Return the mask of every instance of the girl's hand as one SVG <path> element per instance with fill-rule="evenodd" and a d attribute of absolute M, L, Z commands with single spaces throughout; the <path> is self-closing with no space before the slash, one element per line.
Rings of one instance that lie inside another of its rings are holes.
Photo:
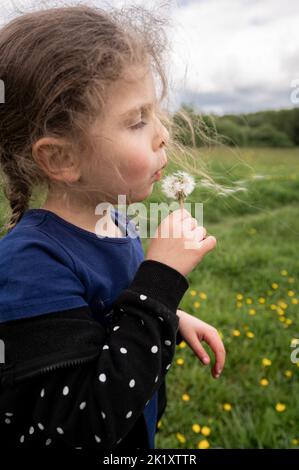
<path fill-rule="evenodd" d="M 211 348 L 215 356 L 215 363 L 212 370 L 212 375 L 215 379 L 219 377 L 224 367 L 226 352 L 222 341 L 216 329 L 210 325 L 187 313 L 181 310 L 177 310 L 177 314 L 179 317 L 179 331 L 186 342 L 202 362 L 202 363 L 206 365 L 210 363 L 210 359 L 204 348 L 201 344 L 201 341 L 205 341 Z"/>

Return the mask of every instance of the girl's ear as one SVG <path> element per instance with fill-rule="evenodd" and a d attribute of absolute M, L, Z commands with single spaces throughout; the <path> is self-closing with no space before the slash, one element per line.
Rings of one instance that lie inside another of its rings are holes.
<path fill-rule="evenodd" d="M 79 158 L 74 153 L 71 149 L 70 145 L 64 140 L 50 137 L 42 137 L 32 145 L 32 155 L 37 164 L 50 179 L 53 180 L 62 182 L 73 183 L 80 179 L 81 173 Z"/>

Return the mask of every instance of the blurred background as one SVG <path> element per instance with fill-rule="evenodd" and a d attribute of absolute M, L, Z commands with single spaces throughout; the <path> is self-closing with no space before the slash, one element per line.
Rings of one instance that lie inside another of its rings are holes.
<path fill-rule="evenodd" d="M 197 187 L 187 201 L 204 203 L 204 225 L 218 240 L 217 248 L 189 275 L 190 288 L 179 305 L 182 309 L 215 326 L 223 339 L 227 352 L 226 366 L 219 381 L 212 379 L 210 367 L 203 366 L 184 342 L 178 345 L 174 363 L 167 376 L 168 392 L 168 406 L 158 426 L 156 441 L 157 448 L 299 448 L 299 363 L 292 362 L 290 356 L 299 334 L 298 317 L 299 237 L 299 4 L 296 0 L 183 0 L 179 1 L 128 1 L 92 2 L 100 6 L 124 6 L 134 3 L 159 12 L 172 21 L 168 31 L 172 50 L 169 56 L 170 93 L 167 104 L 180 128 L 178 139 L 194 157 L 199 169 L 204 168 L 215 181 L 213 186 L 205 179 L 197 178 Z M 13 16 L 17 8 L 26 9 L 27 2 L 6 2 L 0 4 L 0 16 L 3 24 Z M 146 202 L 167 201 L 158 182 L 152 195 Z M 1 226 L 6 219 L 7 205 L 1 193 Z M 187 114 L 195 129 L 194 136 L 179 111 Z M 167 168 L 167 174 L 179 168 L 171 162 Z M 38 198 L 31 206 L 38 207 Z M 146 251 L 148 241 L 142 240 Z M 53 2 L 60 5 L 71 2 Z"/>

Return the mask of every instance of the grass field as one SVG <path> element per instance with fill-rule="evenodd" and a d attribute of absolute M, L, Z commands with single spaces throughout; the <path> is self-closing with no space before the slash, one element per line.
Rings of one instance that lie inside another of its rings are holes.
<path fill-rule="evenodd" d="M 237 193 L 237 200 L 231 196 L 216 198 L 198 188 L 187 201 L 204 201 L 204 225 L 217 239 L 217 246 L 189 276 L 190 286 L 180 305 L 182 309 L 215 326 L 222 335 L 227 353 L 226 366 L 219 380 L 212 379 L 209 366 L 203 366 L 186 344 L 178 345 L 174 364 L 167 375 L 168 395 L 168 405 L 159 425 L 156 441 L 157 448 L 299 448 L 299 365 L 291 362 L 291 340 L 299 337 L 298 313 L 299 243 L 299 150 L 250 149 L 240 151 L 237 156 L 229 150 L 216 150 L 202 155 L 213 175 L 218 175 L 221 182 L 229 183 L 241 179 L 246 181 L 247 192 Z M 265 178 L 254 178 L 255 174 Z M 153 192 L 152 201 L 156 198 Z"/>
<path fill-rule="evenodd" d="M 178 346 L 173 365 L 167 376 L 168 396 L 168 405 L 159 425 L 156 441 L 156 448 L 299 448 L 299 367 L 290 360 L 292 338 L 299 338 L 298 312 L 299 246 L 299 150 L 259 149 L 242 149 L 236 154 L 230 150 L 215 149 L 203 153 L 201 157 L 216 180 L 222 183 L 230 184 L 241 179 L 248 190 L 232 196 L 217 197 L 208 191 L 198 187 L 187 201 L 204 202 L 204 225 L 218 240 L 217 246 L 189 276 L 190 288 L 186 293 L 180 305 L 182 309 L 215 326 L 221 332 L 227 353 L 226 365 L 220 379 L 216 380 L 211 377 L 210 366 L 203 366 L 184 342 Z M 146 203 L 163 200 L 158 182 L 153 193 Z M 1 223 L 6 219 L 7 207 L 2 198 Z M 149 241 L 143 240 L 145 250 Z"/>

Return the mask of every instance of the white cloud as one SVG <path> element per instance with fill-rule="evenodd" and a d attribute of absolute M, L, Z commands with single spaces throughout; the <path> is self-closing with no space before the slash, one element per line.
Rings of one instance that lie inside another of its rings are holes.
<path fill-rule="evenodd" d="M 142 5 L 171 18 L 172 24 L 169 34 L 173 54 L 169 57 L 170 69 L 170 106 L 175 109 L 182 100 L 189 96 L 205 111 L 215 111 L 219 113 L 269 108 L 291 107 L 290 97 L 292 80 L 299 77 L 299 2 L 295 0 L 222 0 L 137 0 L 94 0 L 89 2 L 84 3 L 102 6 L 125 6 L 133 3 Z M 24 9 L 33 0 L 7 0 L 0 5 L 0 16 L 3 22 L 10 15 L 14 5 Z M 45 0 L 49 4 L 70 4 L 79 3 L 74 0 L 57 1 Z"/>

